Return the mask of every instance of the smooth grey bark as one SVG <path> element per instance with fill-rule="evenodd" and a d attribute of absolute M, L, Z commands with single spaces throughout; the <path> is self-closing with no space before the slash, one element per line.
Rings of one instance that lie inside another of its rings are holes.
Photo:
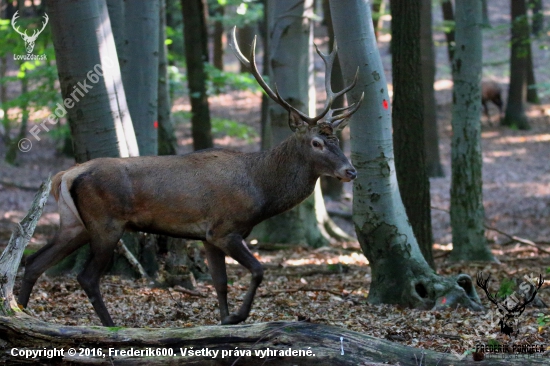
<path fill-rule="evenodd" d="M 393 84 L 394 89 L 392 114 L 393 124 L 393 135 L 396 170 L 400 193 L 411 225 L 421 251 L 425 259 L 431 267 L 435 268 L 432 251 L 433 238 L 432 233 L 430 202 L 430 182 L 427 174 L 424 141 L 424 103 L 421 66 L 420 23 L 421 3 L 416 1 L 402 0 L 392 0 L 392 62 Z"/>
<path fill-rule="evenodd" d="M 420 43 L 421 73 L 422 89 L 424 112 L 424 142 L 426 162 L 426 170 L 429 177 L 444 177 L 443 168 L 441 162 L 439 147 L 439 139 L 436 112 L 436 106 L 434 86 L 436 69 L 435 64 L 435 58 L 432 28 L 432 4 L 431 0 L 421 0 L 420 27 Z"/>
<path fill-rule="evenodd" d="M 116 50 L 105 0 L 94 1 L 90 0 L 75 2 L 68 0 L 59 0 L 48 4 L 54 46 L 62 96 L 64 100 L 73 100 L 74 104 L 72 108 L 58 107 L 60 112 L 58 117 L 66 115 L 71 129 L 76 163 L 81 163 L 97 157 L 118 157 L 137 156 L 139 153 L 132 124 L 127 112 L 126 100 Z"/>
<path fill-rule="evenodd" d="M 373 29 L 369 2 L 365 0 L 347 0 L 344 5 L 339 1 L 330 1 L 335 36 L 339 45 L 339 55 L 345 83 L 353 81 L 355 71 L 359 65 L 359 79 L 356 87 L 348 93 L 349 102 L 358 102 L 363 91 L 365 95 L 362 106 L 352 117 L 350 123 L 352 162 L 359 173 L 354 183 L 353 220 L 360 245 L 372 268 L 372 280 L 368 300 L 372 303 L 389 303 L 420 308 L 438 308 L 461 305 L 475 309 L 482 309 L 470 278 L 464 274 L 450 279 L 438 277 L 424 259 L 407 218 L 398 188 L 394 162 L 391 114 L 386 80 Z"/>
<path fill-rule="evenodd" d="M 159 13 L 159 53 L 158 76 L 158 139 L 158 155 L 176 155 L 177 140 L 175 135 L 174 126 L 171 114 L 171 104 L 169 88 L 168 63 L 167 55 L 168 55 L 167 45 L 165 44 L 166 36 L 166 0 L 160 0 Z"/>
<path fill-rule="evenodd" d="M 453 133 L 451 150 L 452 162 L 451 207 L 450 211 L 453 240 L 453 249 L 449 258 L 454 261 L 473 261 L 494 260 L 485 237 L 484 223 L 485 219 L 482 192 L 482 165 L 481 142 L 481 103 L 482 47 L 481 0 L 457 1 L 455 14 L 456 24 L 456 44 L 453 65 L 453 100 L 452 127 Z"/>
<path fill-rule="evenodd" d="M 274 0 L 268 2 L 270 45 L 269 55 L 270 77 L 271 85 L 276 84 L 281 96 L 293 106 L 311 115 L 315 115 L 315 95 L 312 58 L 313 32 L 311 18 L 313 0 L 306 0 L 298 4 L 292 0 Z M 267 220 L 256 226 L 251 236 L 264 243 L 281 243 L 304 244 L 315 247 L 328 245 L 330 236 L 340 239 L 350 239 L 347 235 L 337 228 L 328 216 L 320 190 L 320 184 L 317 184 L 314 194 L 308 198 L 300 205 L 291 210 Z M 280 143 L 292 133 L 288 125 L 288 112 L 274 102 L 269 104 L 269 120 L 272 134 L 271 141 L 266 142 L 267 146 Z"/>
<path fill-rule="evenodd" d="M 204 67 L 204 63 L 208 62 L 207 36 L 206 19 L 206 5 L 204 0 L 181 0 L 181 4 L 184 24 L 184 34 L 185 54 L 187 66 L 188 84 L 192 115 L 191 120 L 194 151 L 213 147 L 213 140 L 211 130 L 211 122 L 209 109 L 208 96 L 206 92 L 206 84 L 207 76 Z"/>
<path fill-rule="evenodd" d="M 512 18 L 511 37 L 510 76 L 508 98 L 505 111 L 505 115 L 501 122 L 502 126 L 511 126 L 522 130 L 526 130 L 530 128 L 525 112 L 524 105 L 526 100 L 527 90 L 528 48 L 529 44 L 525 41 L 529 36 L 529 28 L 527 16 L 527 12 L 525 0 L 515 0 L 511 2 L 511 14 Z"/>
<path fill-rule="evenodd" d="M 122 75 L 128 104 L 141 156 L 158 154 L 157 113 L 159 45 L 159 0 L 149 0 L 136 2 L 125 1 L 124 16 L 125 32 L 124 53 L 126 60 L 126 64 L 122 66 Z"/>

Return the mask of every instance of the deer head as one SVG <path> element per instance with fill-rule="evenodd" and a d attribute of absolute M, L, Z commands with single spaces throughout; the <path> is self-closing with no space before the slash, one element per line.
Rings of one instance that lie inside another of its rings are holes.
<path fill-rule="evenodd" d="M 19 29 L 19 26 L 16 26 L 16 19 L 20 18 L 17 10 L 12 18 L 11 23 L 12 26 L 17 33 L 21 35 L 25 43 L 25 46 L 27 53 L 31 53 L 34 50 L 35 42 L 38 36 L 45 28 L 47 24 L 49 19 L 47 15 L 48 14 L 44 14 L 44 21 L 40 30 L 33 30 L 33 35 L 27 35 L 26 30 L 22 33 Z"/>
<path fill-rule="evenodd" d="M 544 283 L 544 280 L 540 274 L 539 280 L 536 285 L 531 284 L 531 291 L 528 293 L 524 293 L 520 295 L 521 299 L 506 297 L 500 300 L 493 296 L 488 289 L 488 283 L 492 275 L 489 275 L 486 280 L 483 277 L 483 273 L 479 272 L 477 276 L 477 283 L 479 287 L 483 289 L 486 294 L 488 299 L 497 306 L 497 308 L 502 317 L 499 322 L 502 333 L 509 335 L 513 334 L 516 329 L 517 332 L 517 318 L 524 312 L 526 305 L 534 300 L 537 292 Z"/>
<path fill-rule="evenodd" d="M 329 55 L 324 54 L 315 46 L 317 52 L 324 62 L 326 67 L 325 86 L 327 95 L 325 105 L 321 113 L 315 117 L 310 117 L 294 107 L 281 97 L 276 85 L 274 91 L 268 86 L 258 70 L 255 58 L 256 37 L 254 37 L 251 49 L 250 60 L 245 57 L 240 50 L 236 38 L 236 26 L 233 30 L 229 44 L 236 56 L 244 65 L 248 67 L 259 84 L 270 98 L 289 112 L 289 117 L 288 121 L 290 129 L 296 134 L 296 138 L 310 147 L 307 154 L 309 159 L 314 165 L 317 172 L 321 175 L 333 176 L 343 181 L 349 181 L 356 178 L 356 172 L 339 147 L 335 132 L 345 126 L 350 116 L 358 110 L 364 97 L 364 92 L 358 102 L 343 108 L 331 109 L 331 105 L 336 98 L 340 97 L 353 88 L 357 84 L 359 67 L 352 83 L 339 92 L 333 93 L 331 85 L 331 74 L 337 51 L 336 45 Z"/>

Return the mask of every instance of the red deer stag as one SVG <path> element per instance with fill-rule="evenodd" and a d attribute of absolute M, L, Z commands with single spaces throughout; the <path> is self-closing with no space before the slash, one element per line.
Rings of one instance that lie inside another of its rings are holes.
<path fill-rule="evenodd" d="M 203 241 L 209 268 L 218 299 L 222 324 L 236 324 L 248 318 L 255 293 L 263 278 L 263 267 L 249 250 L 244 241 L 256 224 L 298 205 L 313 192 L 317 179 L 322 175 L 332 176 L 348 182 L 356 178 L 356 171 L 341 150 L 334 132 L 359 108 L 360 103 L 331 111 L 331 103 L 356 85 L 357 75 L 351 85 L 336 94 L 332 92 L 330 84 L 332 66 L 337 51 L 325 55 L 318 51 L 326 66 L 326 80 L 327 100 L 321 115 L 310 117 L 296 109 L 280 97 L 276 87 L 274 93 L 261 76 L 255 63 L 255 39 L 249 60 L 240 52 L 233 32 L 231 46 L 240 61 L 250 68 L 257 81 L 269 96 L 289 112 L 289 125 L 294 134 L 268 152 L 244 153 L 223 149 L 208 149 L 181 156 L 168 156 L 121 158 L 98 158 L 59 173 L 53 178 L 52 193 L 58 202 L 60 217 L 60 229 L 54 240 L 28 258 L 18 300 L 23 306 L 27 306 L 33 286 L 44 271 L 86 243 L 90 243 L 90 257 L 77 279 L 87 295 L 104 326 L 114 326 L 100 292 L 100 278 L 111 262 L 116 245 L 126 229 Z M 225 255 L 230 256 L 252 273 L 251 283 L 238 312 L 232 315 L 228 312 Z"/>

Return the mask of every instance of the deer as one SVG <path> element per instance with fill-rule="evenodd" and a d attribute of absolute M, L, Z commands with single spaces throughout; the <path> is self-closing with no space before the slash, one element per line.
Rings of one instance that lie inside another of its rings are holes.
<path fill-rule="evenodd" d="M 501 328 L 500 332 L 509 336 L 518 332 L 518 319 L 524 311 L 526 306 L 534 300 L 538 291 L 544 283 L 544 279 L 541 274 L 536 284 L 524 284 L 519 286 L 521 291 L 520 296 L 521 300 L 517 298 L 515 293 L 511 295 L 499 300 L 496 295 L 492 295 L 488 288 L 488 284 L 492 275 L 489 275 L 485 280 L 482 272 L 479 272 L 477 276 L 477 285 L 484 290 L 489 300 L 496 305 L 498 310 L 502 317 L 499 321 L 500 328 Z"/>
<path fill-rule="evenodd" d="M 25 29 L 24 33 L 19 30 L 19 26 L 16 26 L 16 20 L 19 18 L 18 11 L 16 11 L 11 20 L 11 24 L 14 30 L 19 34 L 20 34 L 24 41 L 26 50 L 29 55 L 33 51 L 37 37 L 40 35 L 45 28 L 48 22 L 49 18 L 47 14 L 44 14 L 44 20 L 42 24 L 42 28 L 39 30 L 34 29 L 32 35 L 28 36 Z"/>
<path fill-rule="evenodd" d="M 499 116 L 501 116 L 503 111 L 503 103 L 501 95 L 502 93 L 500 86 L 496 82 L 492 81 L 482 81 L 481 87 L 482 97 L 482 104 L 484 109 L 484 113 L 491 125 L 491 118 L 489 112 L 488 106 L 488 102 L 491 102 L 497 106 L 499 110 Z"/>
<path fill-rule="evenodd" d="M 272 100 L 288 111 L 288 123 L 293 134 L 271 150 L 247 153 L 218 148 L 206 149 L 180 156 L 152 156 L 121 158 L 97 158 L 57 173 L 52 180 L 51 193 L 57 201 L 60 218 L 60 228 L 53 240 L 26 259 L 25 270 L 18 297 L 18 303 L 27 308 L 33 286 L 44 271 L 87 243 L 90 243 L 90 256 L 77 278 L 103 325 L 113 327 L 114 323 L 105 305 L 100 290 L 100 279 L 112 260 L 115 248 L 125 230 L 137 231 L 203 241 L 207 262 L 217 296 L 221 325 L 236 324 L 246 320 L 250 312 L 255 294 L 263 278 L 263 267 L 248 248 L 244 240 L 258 223 L 294 207 L 311 195 L 320 176 L 325 175 L 347 182 L 356 178 L 357 172 L 340 148 L 335 132 L 344 127 L 350 116 L 357 111 L 364 97 L 364 92 L 358 102 L 343 108 L 331 109 L 332 102 L 353 88 L 357 82 L 359 68 L 352 83 L 337 93 L 333 92 L 330 83 L 333 65 L 337 50 L 327 55 L 317 50 L 326 67 L 325 83 L 327 98 L 322 112 L 313 118 L 292 106 L 280 96 L 276 86 L 274 92 L 266 83 L 257 68 L 255 58 L 256 37 L 253 42 L 249 60 L 240 52 L 233 29 L 230 44 L 237 58 L 250 69 L 257 82 Z M 227 294 L 226 254 L 251 272 L 251 280 L 242 304 L 236 313 L 229 314 Z"/>

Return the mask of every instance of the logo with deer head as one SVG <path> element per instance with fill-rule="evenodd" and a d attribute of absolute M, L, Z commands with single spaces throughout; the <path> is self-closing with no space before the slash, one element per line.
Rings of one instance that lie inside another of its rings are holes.
<path fill-rule="evenodd" d="M 19 18 L 18 11 L 12 16 L 11 25 L 17 33 L 21 35 L 25 43 L 25 47 L 28 54 L 32 53 L 37 38 L 45 28 L 48 22 L 49 18 L 46 13 L 44 15 L 44 21 L 40 30 L 34 29 L 32 35 L 27 35 L 27 29 L 23 32 L 19 31 L 19 26 L 16 26 L 16 20 Z"/>
<path fill-rule="evenodd" d="M 489 300 L 496 305 L 501 317 L 498 324 L 500 325 L 500 332 L 509 336 L 518 333 L 518 319 L 524 311 L 527 304 L 531 303 L 535 298 L 537 292 L 545 282 L 542 276 L 531 278 L 525 277 L 526 281 L 522 282 L 519 286 L 519 290 L 509 295 L 499 299 L 496 294 L 492 295 L 488 289 L 488 284 L 491 277 L 490 274 L 485 280 L 481 271 L 477 276 L 477 285 L 484 290 Z"/>

